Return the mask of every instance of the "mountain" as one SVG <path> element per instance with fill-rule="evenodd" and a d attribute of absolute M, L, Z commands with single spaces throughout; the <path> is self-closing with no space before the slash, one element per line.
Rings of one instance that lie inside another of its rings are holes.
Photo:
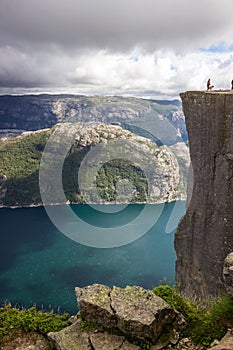
<path fill-rule="evenodd" d="M 60 122 L 88 122 L 92 121 L 119 125 L 142 136 L 148 137 L 155 141 L 158 145 L 171 145 L 177 142 L 187 141 L 187 135 L 184 117 L 182 110 L 180 101 L 176 100 L 172 101 L 148 100 L 130 97 L 127 98 L 114 96 L 90 96 L 68 95 L 34 95 L 12 96 L 8 95 L 0 96 L 0 138 L 5 139 L 21 131 L 37 130 L 51 127 Z"/>
<path fill-rule="evenodd" d="M 159 146 L 149 139 L 134 134 L 118 125 L 108 125 L 96 122 L 84 122 L 70 123 L 60 123 L 51 128 L 23 133 L 19 136 L 0 143 L 0 206 L 18 206 L 39 205 L 43 203 L 50 204 L 73 203 L 113 203 L 140 202 L 154 203 L 167 202 L 185 198 L 188 161 L 188 149 L 184 143 L 178 143 L 172 146 Z"/>

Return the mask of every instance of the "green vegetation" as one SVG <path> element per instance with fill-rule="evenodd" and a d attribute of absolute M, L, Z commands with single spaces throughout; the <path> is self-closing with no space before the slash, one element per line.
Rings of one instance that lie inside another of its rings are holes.
<path fill-rule="evenodd" d="M 117 199 L 117 187 L 121 180 L 126 180 L 128 181 L 121 185 L 124 186 L 122 193 L 122 197 L 118 199 L 123 201 L 127 199 L 131 194 L 133 189 L 132 202 L 142 202 L 146 201 L 147 187 L 147 181 L 145 176 L 141 168 L 136 166 L 129 161 L 122 159 L 115 159 L 110 162 L 105 163 L 99 170 L 96 181 L 97 186 L 99 194 L 105 200 L 109 201 L 113 201 Z"/>
<path fill-rule="evenodd" d="M 13 332 L 21 328 L 24 332 L 35 331 L 41 334 L 45 334 L 49 332 L 53 332 L 61 330 L 69 324 L 68 322 L 69 314 L 58 315 L 52 311 L 50 312 L 46 312 L 38 310 L 34 307 L 27 309 L 20 309 L 12 307 L 9 305 L 0 308 L 0 344 L 5 334 L 6 336 L 9 332 Z"/>
<path fill-rule="evenodd" d="M 137 346 L 138 346 L 143 350 L 150 350 L 152 345 L 153 344 L 147 344 L 141 341 L 137 341 L 128 339 L 129 342 Z"/>
<path fill-rule="evenodd" d="M 92 321 L 87 321 L 83 320 L 81 324 L 80 329 L 83 331 L 94 331 L 102 327 L 98 322 L 93 321 L 91 322 Z"/>
<path fill-rule="evenodd" d="M 188 325 L 184 332 L 183 336 L 191 338 L 195 343 L 209 346 L 216 339 L 220 340 L 224 335 L 229 327 L 233 325 L 233 301 L 228 296 L 224 296 L 213 302 L 206 309 L 193 302 L 186 301 L 177 291 L 175 287 L 165 286 L 159 286 L 153 289 L 154 293 L 162 298 L 172 306 L 173 308 L 182 313 Z"/>
<path fill-rule="evenodd" d="M 3 188 L 7 186 L 7 190 L 3 204 L 11 206 L 12 205 L 22 205 L 35 204 L 40 202 L 40 197 L 38 175 L 40 161 L 42 152 L 49 137 L 50 131 L 30 134 L 4 142 L 0 143 L 0 174 L 7 176 L 7 181 L 3 183 Z"/>
<path fill-rule="evenodd" d="M 0 193 L 2 204 L 9 206 L 23 206 L 41 204 L 39 184 L 39 170 L 42 153 L 47 142 L 54 128 L 51 129 L 29 134 L 0 143 Z M 100 197 L 107 201 L 115 201 L 117 198 L 118 185 L 123 186 L 123 192 L 121 186 L 121 192 L 122 196 L 117 199 L 124 202 L 133 191 L 132 201 L 143 202 L 146 200 L 147 188 L 147 183 L 145 175 L 140 168 L 122 159 L 116 159 L 105 164 L 100 168 L 97 176 L 96 183 L 91 183 L 87 188 L 97 187 Z M 78 173 L 81 162 L 90 149 L 90 146 L 86 147 L 73 146 L 70 152 L 64 160 L 62 177 L 64 192 L 67 199 L 72 203 L 83 203 L 78 184 Z M 56 169 L 55 162 L 49 173 L 50 177 L 58 177 Z M 95 203 L 95 190 L 93 195 L 90 199 Z M 1 192 L 7 189 L 6 193 L 1 196 Z M 127 180 L 123 184 L 121 180 Z"/>

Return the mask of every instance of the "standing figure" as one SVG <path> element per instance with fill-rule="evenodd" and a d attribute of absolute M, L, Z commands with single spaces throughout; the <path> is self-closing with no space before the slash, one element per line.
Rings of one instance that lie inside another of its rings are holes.
<path fill-rule="evenodd" d="M 215 85 L 211 85 L 210 79 L 208 79 L 207 84 L 207 91 L 211 90 L 214 86 Z"/>
<path fill-rule="evenodd" d="M 232 79 L 231 84 L 232 85 L 231 89 L 233 89 L 233 81 Z"/>

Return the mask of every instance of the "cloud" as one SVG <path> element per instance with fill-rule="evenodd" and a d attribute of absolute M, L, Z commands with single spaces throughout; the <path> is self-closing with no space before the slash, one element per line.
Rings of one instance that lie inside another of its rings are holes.
<path fill-rule="evenodd" d="M 114 93 L 121 90 L 121 94 L 136 94 L 142 90 L 146 96 L 149 93 L 159 94 L 161 92 L 167 95 L 177 95 L 179 91 L 183 91 L 187 89 L 206 89 L 206 81 L 209 76 L 215 80 L 216 88 L 230 88 L 231 74 L 233 70 L 233 53 L 219 53 L 211 54 L 207 52 L 191 52 L 184 55 L 177 54 L 173 51 L 169 50 L 159 50 L 154 53 L 137 53 L 137 60 L 132 60 L 133 53 L 117 55 L 109 53 L 105 51 L 98 52 L 94 54 L 81 57 L 77 60 L 77 67 L 72 78 L 72 82 L 83 86 L 87 85 L 87 91 L 89 85 L 102 92 L 102 89 L 106 91 L 109 89 L 109 93 Z"/>
<path fill-rule="evenodd" d="M 10 47 L 0 50 L 0 78 L 3 89 L 1 91 L 6 93 L 11 91 L 23 93 L 37 91 L 46 92 L 68 92 L 82 94 L 99 94 L 132 95 L 154 97 L 162 94 L 168 96 L 177 96 L 181 91 L 197 89 L 205 89 L 206 79 L 211 76 L 216 88 L 230 88 L 230 83 L 232 79 L 233 63 L 233 52 L 217 52 L 213 53 L 196 51 L 189 52 L 181 55 L 172 50 L 161 49 L 151 53 L 139 49 L 124 53 L 118 53 L 105 50 L 86 50 L 71 56 L 55 49 L 45 55 L 41 52 L 26 54 Z M 8 59 L 4 60 L 7 55 Z"/>
<path fill-rule="evenodd" d="M 84 0 L 19 0 L 0 0 L 0 93 L 36 91 L 61 91 L 92 94 L 131 94 L 142 95 L 165 94 L 176 95 L 182 90 L 202 88 L 207 77 L 212 77 L 220 87 L 228 87 L 228 81 L 231 81 L 232 61 L 231 53 L 233 24 L 231 16 L 231 0 L 223 0 L 219 2 L 211 0 L 197 0 L 192 2 L 185 0 Z"/>
<path fill-rule="evenodd" d="M 1 0 L 0 31 L 2 35 L 2 40 L 8 43 L 18 43 L 29 42 L 34 44 L 53 43 L 66 47 L 106 48 L 119 51 L 128 50 L 137 45 L 152 50 L 158 49 L 161 45 L 167 47 L 182 48 L 208 42 L 209 39 L 214 37 L 217 41 L 225 39 L 224 34 L 229 25 L 232 29 L 231 6 L 230 0 L 223 0 L 219 2 L 211 0 L 197 0 L 192 2 L 185 0 L 106 0 L 48 0 L 29 0 Z"/>

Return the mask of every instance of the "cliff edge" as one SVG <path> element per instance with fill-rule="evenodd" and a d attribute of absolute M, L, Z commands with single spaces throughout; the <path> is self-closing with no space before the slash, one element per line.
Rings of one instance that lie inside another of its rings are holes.
<path fill-rule="evenodd" d="M 177 256 L 176 269 L 176 280 L 181 289 L 182 293 L 188 296 L 203 299 L 211 295 L 216 296 L 224 290 L 224 284 L 222 275 L 224 260 L 229 253 L 233 251 L 233 123 L 233 91 L 220 91 L 207 92 L 203 91 L 189 91 L 181 94 L 182 103 L 189 137 L 191 162 L 193 173 L 189 188 L 187 212 L 179 224 L 175 237 L 175 247 Z"/>

